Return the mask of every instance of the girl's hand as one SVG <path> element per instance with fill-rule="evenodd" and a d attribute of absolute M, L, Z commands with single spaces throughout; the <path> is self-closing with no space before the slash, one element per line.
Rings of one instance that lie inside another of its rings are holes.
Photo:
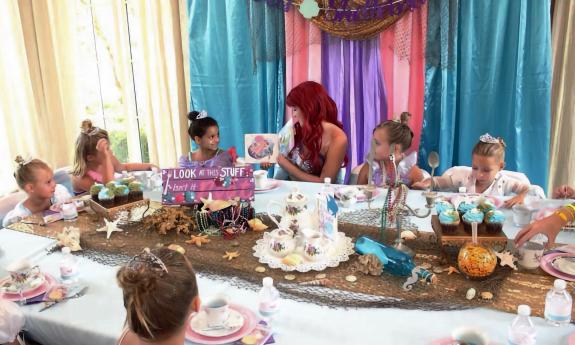
<path fill-rule="evenodd" d="M 261 162 L 260 164 L 260 168 L 263 169 L 267 170 L 271 168 L 274 164 L 273 163 L 265 162 Z"/>
<path fill-rule="evenodd" d="M 552 197 L 555 199 L 568 198 L 575 198 L 575 188 L 573 188 L 567 185 L 563 185 L 554 190 L 553 193 Z"/>
<path fill-rule="evenodd" d="M 149 165 L 148 170 L 155 171 L 153 170 L 158 170 L 160 169 L 159 166 L 155 165 L 156 164 L 149 163 Z"/>
<path fill-rule="evenodd" d="M 277 160 L 278 165 L 280 165 L 280 167 L 284 168 L 286 164 L 287 163 L 289 162 L 285 156 L 281 154 L 279 154 Z"/>
<path fill-rule="evenodd" d="M 553 213 L 552 215 L 532 223 L 523 229 L 516 235 L 515 240 L 514 239 L 516 247 L 518 247 L 522 245 L 531 238 L 536 235 L 540 233 L 545 235 L 548 239 L 547 246 L 553 245 L 557 236 L 561 229 L 564 224 L 564 222 L 559 215 Z"/>
<path fill-rule="evenodd" d="M 512 198 L 507 200 L 503 203 L 503 207 L 507 208 L 511 208 L 513 206 L 517 204 L 523 204 L 525 196 L 525 194 L 519 194 Z"/>

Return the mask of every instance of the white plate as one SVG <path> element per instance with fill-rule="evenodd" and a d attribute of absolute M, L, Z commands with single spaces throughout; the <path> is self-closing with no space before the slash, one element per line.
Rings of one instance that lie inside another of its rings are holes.
<path fill-rule="evenodd" d="M 263 188 L 255 188 L 255 193 L 262 193 L 270 191 L 275 189 L 279 187 L 280 183 L 280 181 L 271 179 L 268 179 L 268 185 Z"/>
<path fill-rule="evenodd" d="M 190 324 L 193 331 L 201 335 L 209 337 L 223 337 L 234 333 L 241 329 L 244 323 L 244 318 L 241 313 L 229 307 L 229 315 L 227 320 L 222 327 L 212 328 L 208 327 L 207 320 L 207 316 L 206 311 L 202 310 L 191 319 Z"/>
<path fill-rule="evenodd" d="M 573 257 L 557 257 L 559 258 L 555 258 L 552 262 L 552 266 L 557 270 L 563 273 L 575 276 L 575 258 Z"/>

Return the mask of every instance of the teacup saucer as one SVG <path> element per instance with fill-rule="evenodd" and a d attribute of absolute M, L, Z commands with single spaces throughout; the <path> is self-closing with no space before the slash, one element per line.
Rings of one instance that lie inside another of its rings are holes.
<path fill-rule="evenodd" d="M 244 319 L 243 315 L 239 312 L 229 307 L 229 315 L 227 319 L 222 326 L 212 327 L 208 326 L 207 321 L 207 313 L 203 310 L 193 316 L 190 322 L 191 327 L 193 331 L 201 335 L 209 337 L 223 337 L 234 333 L 241 329 L 244 323 Z"/>
<path fill-rule="evenodd" d="M 279 187 L 280 183 L 278 180 L 270 179 L 269 178 L 266 185 L 261 187 L 261 188 L 256 187 L 254 191 L 256 193 L 261 193 L 273 190 Z"/>
<path fill-rule="evenodd" d="M 43 274 L 39 274 L 35 276 L 28 279 L 23 283 L 22 288 L 22 293 L 26 293 L 33 290 L 37 288 L 45 282 L 45 278 Z M 11 278 L 7 276 L 7 278 L 0 280 L 0 292 L 8 293 L 13 294 L 19 293 L 19 288 L 17 283 L 13 282 Z"/>

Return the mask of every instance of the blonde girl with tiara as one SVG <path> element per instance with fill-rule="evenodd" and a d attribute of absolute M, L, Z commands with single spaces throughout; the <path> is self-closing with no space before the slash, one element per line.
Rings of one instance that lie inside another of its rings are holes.
<path fill-rule="evenodd" d="M 117 280 L 123 292 L 124 306 L 126 310 L 126 321 L 124 329 L 117 345 L 140 345 L 144 344 L 153 345 L 183 345 L 185 341 L 185 330 L 191 314 L 200 310 L 200 302 L 195 274 L 189 260 L 182 254 L 176 251 L 165 248 L 161 248 L 150 250 L 146 248 L 143 252 L 133 257 L 126 266 L 121 267 L 117 274 Z"/>
<path fill-rule="evenodd" d="M 510 207 L 514 205 L 523 203 L 525 197 L 529 191 L 531 186 L 522 182 L 519 180 L 501 173 L 505 166 L 505 151 L 506 145 L 502 138 L 494 138 L 488 133 L 481 136 L 479 140 L 474 147 L 472 153 L 472 168 L 464 167 L 453 168 L 439 177 L 435 177 L 433 181 L 436 187 L 440 190 L 457 190 L 461 187 L 465 187 L 468 192 L 496 196 L 503 196 L 516 195 L 504 202 L 504 207 Z M 418 189 L 423 189 L 428 188 L 431 184 L 431 179 L 427 179 L 414 185 L 413 188 Z"/>
<path fill-rule="evenodd" d="M 38 159 L 24 160 L 21 156 L 17 156 L 15 160 L 18 165 L 14 174 L 18 186 L 27 193 L 27 198 L 16 205 L 14 209 L 9 212 L 3 220 L 3 228 L 33 214 L 48 210 L 53 205 L 58 205 L 67 201 L 71 196 L 66 187 L 55 183 L 53 171 L 46 163 Z"/>
<path fill-rule="evenodd" d="M 91 120 L 84 120 L 81 125 L 81 132 L 76 141 L 74 163 L 72 173 L 72 183 L 75 195 L 87 192 L 94 183 L 99 183 L 106 184 L 114 179 L 114 173 L 119 173 L 123 171 L 144 170 L 151 170 L 155 165 L 148 163 L 120 163 L 111 150 L 109 138 L 107 131 L 101 128 L 93 126 Z"/>
<path fill-rule="evenodd" d="M 390 154 L 394 155 L 397 166 L 397 172 L 402 183 L 409 186 L 424 179 L 426 173 L 417 167 L 417 152 L 407 153 L 411 146 L 414 134 L 408 125 L 408 121 L 411 115 L 407 112 L 403 112 L 400 116 L 400 121 L 390 120 L 381 123 L 373 130 L 372 145 L 368 162 L 363 165 L 358 176 L 357 184 L 369 184 L 369 169 L 372 168 L 371 182 L 377 186 L 382 186 L 387 185 L 387 175 L 386 171 L 391 167 Z"/>

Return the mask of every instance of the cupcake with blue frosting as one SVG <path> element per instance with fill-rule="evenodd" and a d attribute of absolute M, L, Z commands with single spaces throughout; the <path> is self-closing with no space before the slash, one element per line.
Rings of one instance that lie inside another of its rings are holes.
<path fill-rule="evenodd" d="M 495 234 L 501 231 L 506 218 L 503 212 L 498 210 L 489 210 L 485 215 L 484 224 L 485 222 L 487 233 L 491 234 Z"/>
<path fill-rule="evenodd" d="M 114 203 L 115 196 L 114 192 L 111 188 L 103 187 L 98 194 L 99 203 L 104 207 L 106 208 L 110 208 L 114 207 L 115 201 Z"/>
<path fill-rule="evenodd" d="M 103 185 L 99 183 L 94 183 L 90 188 L 90 193 L 92 200 L 96 201 L 97 202 L 99 201 L 98 196 L 99 193 L 104 186 Z"/>
<path fill-rule="evenodd" d="M 469 210 L 464 214 L 462 218 L 464 227 L 464 230 L 469 234 L 473 233 L 472 232 L 472 223 L 477 223 L 478 225 L 482 223 L 484 219 L 484 214 L 478 208 L 474 208 Z"/>
<path fill-rule="evenodd" d="M 448 201 L 444 200 L 437 200 L 435 203 L 435 208 L 438 215 L 447 210 L 453 210 L 455 209 L 453 205 Z"/>
<path fill-rule="evenodd" d="M 452 208 L 453 209 L 448 209 L 441 212 L 438 216 L 442 231 L 445 234 L 451 234 L 455 232 L 459 226 L 460 220 L 459 214 L 456 210 Z"/>
<path fill-rule="evenodd" d="M 460 217 L 463 217 L 464 214 L 473 209 L 477 207 L 477 204 L 473 202 L 469 201 L 464 201 L 460 202 L 457 209 L 460 215 Z"/>

